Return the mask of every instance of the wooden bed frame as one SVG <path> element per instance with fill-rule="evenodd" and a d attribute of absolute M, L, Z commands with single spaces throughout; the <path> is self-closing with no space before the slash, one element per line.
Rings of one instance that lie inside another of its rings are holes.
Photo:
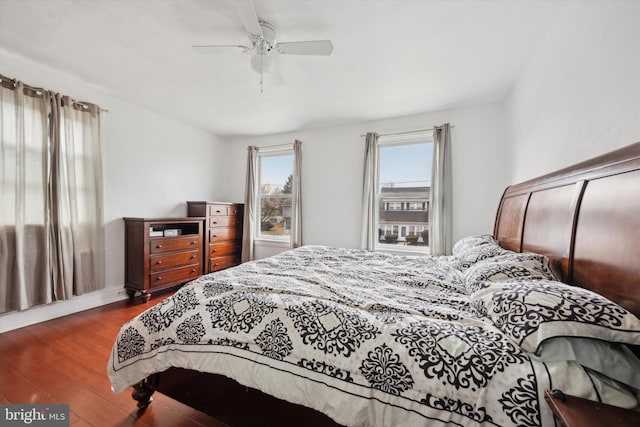
<path fill-rule="evenodd" d="M 616 302 L 640 317 L 640 142 L 550 174 L 508 187 L 503 194 L 496 216 L 494 236 L 503 247 L 517 252 L 530 251 L 545 254 L 551 261 L 552 266 L 563 282 L 593 290 Z M 223 376 L 172 368 L 162 373 L 155 375 L 135 386 L 133 394 L 141 407 L 148 405 L 150 394 L 156 390 L 202 411 L 232 426 L 258 425 L 299 426 L 303 419 L 306 426 L 338 426 L 331 418 L 314 410 L 280 400 L 256 390 L 247 388 Z M 633 348 L 634 352 L 640 356 L 640 348 Z"/>
<path fill-rule="evenodd" d="M 517 252 L 530 251 L 544 254 L 551 260 L 552 266 L 563 282 L 596 291 L 640 317 L 640 142 L 547 175 L 508 187 L 503 194 L 496 217 L 494 236 L 503 247 Z"/>

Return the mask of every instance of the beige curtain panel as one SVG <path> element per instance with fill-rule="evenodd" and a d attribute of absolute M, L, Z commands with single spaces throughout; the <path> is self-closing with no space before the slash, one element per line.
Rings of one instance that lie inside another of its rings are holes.
<path fill-rule="evenodd" d="M 301 193 L 302 183 L 301 177 L 302 173 L 302 142 L 296 139 L 293 146 L 294 152 L 294 165 L 292 177 L 292 212 L 291 235 L 291 247 L 296 248 L 302 246 L 302 191 Z"/>
<path fill-rule="evenodd" d="M 243 229 L 242 262 L 250 261 L 254 259 L 254 243 L 256 228 L 256 213 L 259 208 L 257 205 L 257 193 L 259 185 L 258 166 L 258 147 L 253 146 L 249 146 L 247 156 L 247 165 L 245 191 L 245 201 Z"/>
<path fill-rule="evenodd" d="M 361 222 L 362 226 L 361 231 L 361 249 L 373 250 L 378 236 L 378 232 L 376 222 L 376 211 L 378 208 L 376 201 L 376 194 L 378 183 L 378 134 L 370 132 L 366 134 L 363 184 L 361 214 Z"/>
<path fill-rule="evenodd" d="M 0 181 L 0 313 L 65 299 L 104 287 L 104 243 L 100 108 L 93 104 L 79 103 L 68 97 L 0 76 L 0 149 L 2 153 Z"/>
<path fill-rule="evenodd" d="M 430 235 L 430 250 L 432 255 L 450 255 L 452 248 L 452 170 L 450 124 L 448 123 L 441 126 L 436 126 L 433 133 L 434 147 L 432 169 L 431 198 L 431 208 L 429 213 Z"/>

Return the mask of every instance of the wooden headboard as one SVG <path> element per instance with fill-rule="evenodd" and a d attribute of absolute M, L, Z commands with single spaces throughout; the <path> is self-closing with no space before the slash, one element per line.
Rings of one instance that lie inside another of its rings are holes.
<path fill-rule="evenodd" d="M 544 254 L 551 260 L 552 266 L 563 282 L 592 290 L 614 301 L 640 317 L 640 142 L 581 163 L 507 188 L 500 202 L 494 228 L 494 236 L 504 248 L 519 252 L 530 251 Z"/>

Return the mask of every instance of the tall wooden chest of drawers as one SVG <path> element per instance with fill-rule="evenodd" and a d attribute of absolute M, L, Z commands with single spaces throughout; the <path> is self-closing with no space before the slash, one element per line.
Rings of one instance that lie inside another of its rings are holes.
<path fill-rule="evenodd" d="M 141 292 L 145 302 L 149 300 L 152 292 L 161 290 L 187 282 L 198 277 L 203 274 L 202 256 L 203 226 L 204 218 L 161 218 L 155 219 L 126 217 L 125 222 L 125 287 L 130 298 L 134 297 L 136 292 Z"/>
<path fill-rule="evenodd" d="M 242 238 L 244 205 L 236 203 L 197 201 L 187 201 L 188 216 L 205 217 L 204 236 L 204 255 L 205 273 L 210 273 L 240 264 L 242 252 Z"/>

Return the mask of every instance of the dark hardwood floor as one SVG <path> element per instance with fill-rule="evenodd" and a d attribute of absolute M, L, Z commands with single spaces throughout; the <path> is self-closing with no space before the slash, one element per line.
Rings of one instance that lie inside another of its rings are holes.
<path fill-rule="evenodd" d="M 34 325 L 0 334 L 0 404 L 40 404 L 63 403 L 70 405 L 70 425 L 75 426 L 199 426 L 222 426 L 226 425 L 202 413 L 159 393 L 155 393 L 153 403 L 143 412 L 139 414 L 129 390 L 117 395 L 112 392 L 106 373 L 106 369 L 113 342 L 122 324 L 168 295 L 164 294 L 152 298 L 148 304 L 134 303 L 123 301 Z"/>

